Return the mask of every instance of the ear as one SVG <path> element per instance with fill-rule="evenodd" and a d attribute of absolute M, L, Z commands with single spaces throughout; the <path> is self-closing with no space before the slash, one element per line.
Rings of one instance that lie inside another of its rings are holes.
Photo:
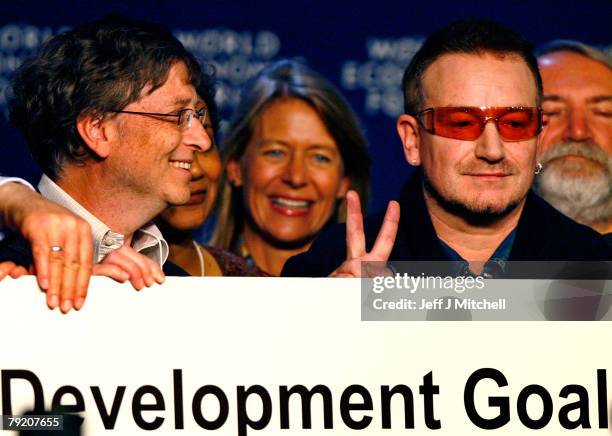
<path fill-rule="evenodd" d="M 544 149 L 543 144 L 551 144 L 552 141 L 548 138 L 549 128 L 548 130 L 549 120 L 549 115 L 543 115 L 543 119 L 542 128 L 540 132 L 537 137 L 536 146 L 536 154 L 538 161 L 546 150 Z"/>
<path fill-rule="evenodd" d="M 346 195 L 350 187 L 350 179 L 347 177 L 343 177 L 340 181 L 339 188 L 336 196 L 338 200 L 339 199 L 343 199 Z"/>
<path fill-rule="evenodd" d="M 417 166 L 421 164 L 419 143 L 420 137 L 418 121 L 413 117 L 406 114 L 398 116 L 396 127 L 401 140 L 406 160 L 411 165 Z"/>
<path fill-rule="evenodd" d="M 110 127 L 108 121 L 101 117 L 96 117 L 92 115 L 82 115 L 77 118 L 76 125 L 78 131 L 82 139 L 93 152 L 102 159 L 107 158 L 111 150 L 111 143 L 109 139 L 109 131 Z"/>
<path fill-rule="evenodd" d="M 234 160 L 229 160 L 226 166 L 227 176 L 231 184 L 235 187 L 241 187 L 243 184 L 243 179 L 241 166 L 239 162 Z"/>

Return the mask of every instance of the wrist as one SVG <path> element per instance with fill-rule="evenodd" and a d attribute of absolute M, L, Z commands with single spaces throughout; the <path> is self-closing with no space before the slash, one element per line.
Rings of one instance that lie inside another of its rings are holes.
<path fill-rule="evenodd" d="M 28 187 L 20 183 L 11 183 L 0 184 L 0 223 L 3 227 L 7 227 L 13 230 L 18 230 L 24 216 L 25 209 L 31 206 L 36 199 L 37 194 Z"/>

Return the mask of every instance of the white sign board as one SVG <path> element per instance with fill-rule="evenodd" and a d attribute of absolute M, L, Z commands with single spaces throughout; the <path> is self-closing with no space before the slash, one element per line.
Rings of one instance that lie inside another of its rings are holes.
<path fill-rule="evenodd" d="M 166 284 L 139 292 L 104 278 L 93 278 L 85 308 L 67 315 L 48 310 L 32 276 L 0 283 L 0 369 L 2 373 L 1 411 L 18 415 L 34 408 L 38 400 L 49 410 L 53 402 L 84 407 L 82 431 L 85 435 L 107 434 L 118 435 L 157 434 L 282 435 L 307 434 L 422 435 L 439 428 L 435 434 L 462 435 L 484 434 L 516 435 L 537 427 L 539 435 L 557 435 L 573 432 L 566 427 L 577 427 L 580 434 L 610 435 L 612 400 L 612 322 L 362 322 L 359 279 L 197 278 L 168 278 Z"/>

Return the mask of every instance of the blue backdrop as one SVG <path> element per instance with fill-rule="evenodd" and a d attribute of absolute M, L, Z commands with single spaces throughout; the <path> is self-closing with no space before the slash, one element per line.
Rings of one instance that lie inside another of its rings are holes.
<path fill-rule="evenodd" d="M 578 1 L 568 0 L 546 1 L 511 0 L 501 1 L 442 1 L 432 2 L 405 0 L 396 2 L 270 1 L 247 2 L 142 0 L 137 2 L 115 0 L 93 3 L 82 1 L 27 1 L 23 2 L 3 2 L 0 25 L 0 174 L 17 175 L 36 180 L 38 173 L 18 132 L 8 126 L 6 119 L 7 87 L 12 73 L 22 59 L 35 51 L 46 38 L 68 27 L 112 12 L 164 23 L 200 58 L 216 64 L 220 86 L 217 98 L 226 120 L 239 98 L 240 85 L 271 61 L 283 57 L 301 57 L 337 85 L 354 107 L 364 125 L 374 162 L 371 211 L 382 207 L 397 194 L 409 171 L 395 131 L 395 119 L 402 107 L 400 83 L 403 70 L 425 35 L 455 19 L 467 16 L 486 16 L 497 20 L 524 34 L 537 44 L 556 38 L 577 39 L 611 51 L 612 1 Z"/>

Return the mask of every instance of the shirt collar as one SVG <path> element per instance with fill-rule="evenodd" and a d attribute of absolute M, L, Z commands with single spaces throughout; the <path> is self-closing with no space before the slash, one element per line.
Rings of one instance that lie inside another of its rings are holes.
<path fill-rule="evenodd" d="M 507 263 L 516 235 L 516 227 L 510 233 L 500 244 L 490 258 L 485 262 L 482 274 L 485 278 L 490 278 L 497 277 L 505 271 L 506 261 Z M 453 249 L 441 239 L 437 238 L 448 260 L 456 262 L 456 266 L 454 269 L 455 275 L 465 275 L 466 273 L 470 273 L 469 267 L 469 263 L 464 259 Z"/>
<path fill-rule="evenodd" d="M 91 225 L 94 245 L 94 262 L 98 263 L 110 252 L 121 247 L 124 243 L 125 236 L 112 230 L 105 224 L 81 205 L 47 176 L 43 175 L 38 185 L 38 189 L 44 197 L 64 207 L 82 218 Z M 149 222 L 135 232 L 132 239 L 132 249 L 150 258 L 161 266 L 167 259 L 169 252 L 169 248 L 160 231 L 153 223 Z"/>

